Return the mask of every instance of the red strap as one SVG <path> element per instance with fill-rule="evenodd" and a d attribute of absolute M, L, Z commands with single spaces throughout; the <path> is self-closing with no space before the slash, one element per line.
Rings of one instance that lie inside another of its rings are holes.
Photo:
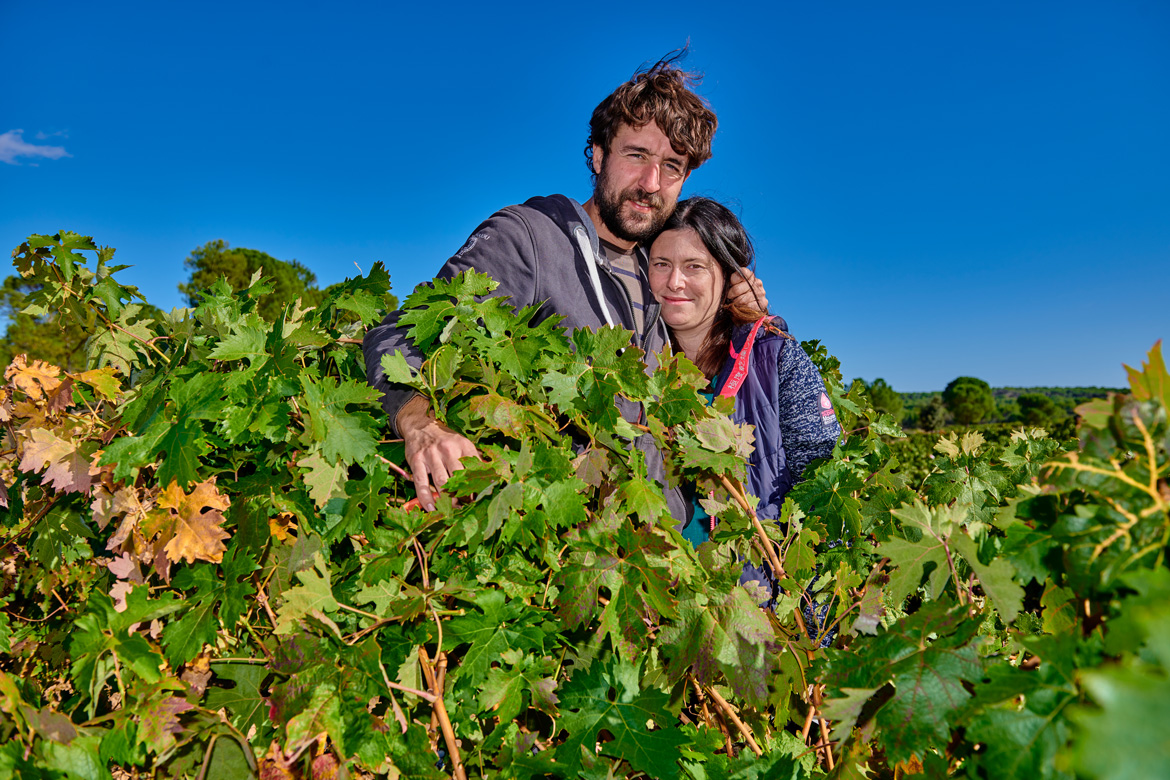
<path fill-rule="evenodd" d="M 747 376 L 751 350 L 759 328 L 763 324 L 771 320 L 773 316 L 766 316 L 757 321 L 753 326 L 743 346 L 737 353 L 733 344 L 729 344 L 729 353 L 735 360 L 731 371 L 719 394 L 724 397 L 734 397 L 745 380 Z"/>

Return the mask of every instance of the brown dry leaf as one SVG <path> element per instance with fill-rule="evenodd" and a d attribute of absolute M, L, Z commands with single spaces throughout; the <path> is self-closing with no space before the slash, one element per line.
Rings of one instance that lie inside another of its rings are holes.
<path fill-rule="evenodd" d="M 133 588 L 134 584 L 124 580 L 119 580 L 113 586 L 109 594 L 114 603 L 114 607 L 115 611 L 120 613 L 125 611 L 127 607 L 126 599 Z"/>
<path fill-rule="evenodd" d="M 273 740 L 267 753 L 259 762 L 259 774 L 260 780 L 293 780 L 296 776 L 292 770 L 294 763 L 285 758 L 284 753 Z"/>
<path fill-rule="evenodd" d="M 73 387 L 74 381 L 71 377 L 67 377 L 56 390 L 52 392 L 48 399 L 48 408 L 50 412 L 56 414 L 61 412 L 73 405 Z"/>
<path fill-rule="evenodd" d="M 27 399 L 20 399 L 13 403 L 12 417 L 21 421 L 18 429 L 22 431 L 45 427 L 49 424 L 47 420 L 48 412 L 43 403 L 39 404 Z"/>
<path fill-rule="evenodd" d="M 142 497 L 131 487 L 121 487 L 113 495 L 102 485 L 94 490 L 94 500 L 91 504 L 92 516 L 99 527 L 104 529 L 112 519 L 119 515 L 125 516 L 115 533 L 108 542 L 107 550 L 113 550 L 123 544 L 142 519 L 153 506 L 153 502 L 148 496 Z"/>
<path fill-rule="evenodd" d="M 144 584 L 144 579 L 139 569 L 137 560 L 132 557 L 129 553 L 122 553 L 119 557 L 112 559 L 101 559 L 118 580 L 128 580 L 133 583 L 138 584 Z"/>
<path fill-rule="evenodd" d="M 99 471 L 87 456 L 78 450 L 75 442 L 58 438 L 52 431 L 39 428 L 30 429 L 19 469 L 26 472 L 38 472 L 45 468 L 44 477 L 56 491 L 88 493 L 92 487 L 93 478 Z"/>
<path fill-rule="evenodd" d="M 917 774 L 923 773 L 924 769 L 920 759 L 912 756 L 908 761 L 900 762 L 895 766 L 895 773 L 901 776 Z"/>
<path fill-rule="evenodd" d="M 170 510 L 173 524 L 164 536 L 173 534 L 164 549 L 170 561 L 178 563 L 181 559 L 193 564 L 196 560 L 220 562 L 227 547 L 222 542 L 231 536 L 221 528 L 226 519 L 221 510 L 227 509 L 230 503 L 227 497 L 218 493 L 214 478 L 198 484 L 190 494 L 185 494 L 175 480 L 159 495 L 158 506 Z"/>
<path fill-rule="evenodd" d="M 11 382 L 31 398 L 38 399 L 44 398 L 56 391 L 61 382 L 60 378 L 61 370 L 57 367 L 40 360 L 34 360 L 31 364 L 27 363 L 26 356 L 22 354 L 16 356 L 5 371 L 5 378 Z"/>
<path fill-rule="evenodd" d="M 198 695 L 202 695 L 205 691 L 211 676 L 209 656 L 201 654 L 188 663 L 180 676 L 181 680 L 188 684 L 192 691 Z"/>
<path fill-rule="evenodd" d="M 104 485 L 98 485 L 92 493 L 93 499 L 90 506 L 92 519 L 97 524 L 99 529 L 104 530 L 114 516 L 113 506 L 114 496 Z"/>
<path fill-rule="evenodd" d="M 0 388 L 0 422 L 7 422 L 11 420 L 13 411 L 11 392 L 6 388 Z"/>

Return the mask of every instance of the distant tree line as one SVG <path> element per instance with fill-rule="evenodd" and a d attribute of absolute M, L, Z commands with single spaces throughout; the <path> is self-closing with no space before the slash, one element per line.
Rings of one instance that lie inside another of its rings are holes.
<path fill-rule="evenodd" d="M 1048 387 L 1019 388 L 1015 387 L 993 388 L 985 381 L 974 377 L 957 377 L 941 392 L 898 393 L 881 377 L 869 383 L 862 379 L 854 380 L 865 388 L 875 408 L 892 415 L 907 429 L 938 430 L 949 424 L 968 425 L 987 423 L 1017 423 L 1031 426 L 1052 427 L 1075 416 L 1075 407 L 1093 398 L 1105 397 L 1112 392 L 1125 392 L 1119 389 L 1093 386 L 1068 388 Z"/>
<path fill-rule="evenodd" d="M 331 290 L 318 288 L 316 274 L 296 260 L 284 261 L 256 249 L 230 247 L 227 241 L 217 239 L 193 250 L 183 263 L 190 275 L 188 281 L 177 286 L 190 306 L 197 305 L 203 294 L 218 278 L 223 277 L 232 289 L 238 291 L 249 287 L 257 271 L 273 285 L 273 291 L 259 299 L 259 315 L 274 321 L 285 305 L 299 300 L 303 309 L 315 306 Z M 17 275 L 10 275 L 0 287 L 0 316 L 6 323 L 5 333 L 0 339 L 0 367 L 9 365 L 15 355 L 23 353 L 71 371 L 81 371 L 84 367 L 86 334 L 75 322 L 66 322 L 53 312 L 35 316 L 24 313 L 30 297 L 39 288 Z M 140 319 L 155 319 L 162 315 L 156 307 L 147 304 L 140 313 Z M 386 309 L 397 308 L 397 299 L 387 295 Z"/>

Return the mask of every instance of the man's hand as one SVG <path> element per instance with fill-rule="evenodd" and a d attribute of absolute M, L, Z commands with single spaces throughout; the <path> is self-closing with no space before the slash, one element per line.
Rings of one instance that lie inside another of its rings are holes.
<path fill-rule="evenodd" d="M 452 474 L 462 467 L 460 460 L 464 457 L 479 457 L 479 453 L 471 441 L 440 423 L 431 414 L 427 400 L 421 396 L 415 396 L 402 407 L 396 419 L 396 425 L 404 440 L 406 457 L 411 473 L 419 503 L 427 512 L 435 509 L 435 494 L 430 487 L 432 482 L 436 491 L 442 488 Z"/>
<path fill-rule="evenodd" d="M 736 304 L 763 312 L 768 312 L 768 303 L 765 290 L 762 281 L 748 268 L 734 273 L 731 277 L 731 285 L 728 292 L 728 300 Z"/>

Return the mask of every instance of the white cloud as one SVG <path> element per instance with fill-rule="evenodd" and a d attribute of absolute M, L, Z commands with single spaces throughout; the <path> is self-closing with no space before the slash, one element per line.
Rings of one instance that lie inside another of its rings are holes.
<path fill-rule="evenodd" d="M 0 162 L 17 165 L 17 157 L 41 157 L 53 159 L 70 156 L 63 147 L 58 146 L 38 145 L 28 143 L 22 139 L 23 129 L 14 129 L 0 135 Z"/>

